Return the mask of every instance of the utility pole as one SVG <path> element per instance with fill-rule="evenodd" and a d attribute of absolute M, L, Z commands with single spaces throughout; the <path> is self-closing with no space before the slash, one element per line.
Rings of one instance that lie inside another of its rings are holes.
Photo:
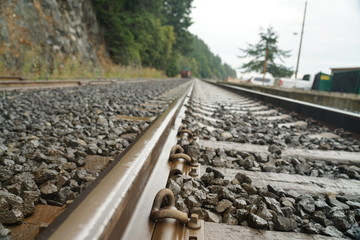
<path fill-rule="evenodd" d="M 301 33 L 300 42 L 299 48 L 297 61 L 295 73 L 295 79 L 297 79 L 297 75 L 298 71 L 299 63 L 301 51 L 302 43 L 304 28 L 306 13 L 307 5 L 307 1 L 305 1 L 305 6 L 303 20 L 302 25 L 302 29 Z"/>

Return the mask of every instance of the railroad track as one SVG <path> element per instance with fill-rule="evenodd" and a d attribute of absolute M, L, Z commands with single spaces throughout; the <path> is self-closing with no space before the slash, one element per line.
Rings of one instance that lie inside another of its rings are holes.
<path fill-rule="evenodd" d="M 104 79 L 100 78 L 96 79 L 62 79 L 46 80 L 26 79 L 22 77 L 6 76 L 0 76 L 0 91 L 24 90 L 41 89 L 57 88 L 72 87 L 80 86 L 99 85 L 105 85 L 125 82 L 130 81 L 125 79 L 108 79 L 104 78 Z M 136 79 L 132 79 L 131 82 L 142 82 L 148 80 Z M 157 81 L 154 78 L 153 81 Z"/>
<path fill-rule="evenodd" d="M 60 216 L 41 233 L 40 239 L 217 239 L 301 239 L 360 238 L 360 203 L 360 146 L 353 126 L 348 126 L 351 132 L 325 125 L 305 116 L 307 112 L 295 112 L 254 99 L 255 92 L 240 95 L 205 82 L 196 80 L 193 85 L 184 85 L 166 96 L 178 96 L 163 113 L 128 147 L 90 185 Z M 350 121 L 359 127 L 359 116 L 338 111 L 336 123 Z M 335 125 L 331 119 L 319 119 L 323 122 Z"/>

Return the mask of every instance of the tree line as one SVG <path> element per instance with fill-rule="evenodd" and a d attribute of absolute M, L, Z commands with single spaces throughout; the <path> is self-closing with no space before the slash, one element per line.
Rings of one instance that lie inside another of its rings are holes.
<path fill-rule="evenodd" d="M 104 34 L 109 54 L 115 63 L 127 66 L 140 67 L 152 67 L 163 71 L 170 77 L 176 76 L 182 68 L 190 68 L 193 74 L 198 77 L 224 79 L 228 77 L 236 77 L 236 72 L 228 64 L 222 63 L 220 57 L 213 54 L 202 40 L 190 33 L 188 29 L 192 23 L 190 15 L 192 6 L 192 0 L 96 0 L 92 0 L 97 13 L 97 16 L 104 29 Z"/>

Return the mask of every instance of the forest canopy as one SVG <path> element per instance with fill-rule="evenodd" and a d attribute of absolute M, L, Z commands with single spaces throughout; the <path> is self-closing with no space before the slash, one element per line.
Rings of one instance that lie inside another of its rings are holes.
<path fill-rule="evenodd" d="M 176 76 L 182 68 L 190 68 L 194 76 L 205 78 L 225 79 L 229 77 L 236 77 L 236 72 L 228 65 L 222 62 L 219 56 L 215 56 L 203 41 L 189 32 L 188 29 L 192 23 L 190 16 L 193 0 L 97 0 L 92 0 L 96 9 L 98 18 L 104 29 L 105 39 L 110 56 L 115 63 L 127 66 L 139 67 L 152 67 L 163 71 L 170 77 Z"/>

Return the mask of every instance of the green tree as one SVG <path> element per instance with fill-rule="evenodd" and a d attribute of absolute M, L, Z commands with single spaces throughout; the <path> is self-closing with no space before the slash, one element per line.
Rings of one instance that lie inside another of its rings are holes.
<path fill-rule="evenodd" d="M 190 68 L 194 76 L 198 76 L 204 78 L 226 79 L 228 76 L 232 77 L 236 76 L 236 72 L 228 65 L 222 63 L 220 57 L 214 55 L 203 41 L 194 36 L 188 31 L 188 27 L 192 24 L 190 16 L 192 0 L 123 0 L 92 0 L 94 6 L 97 11 L 97 16 L 104 29 L 105 37 L 107 48 L 112 59 L 116 63 L 124 65 L 152 67 L 164 71 L 168 76 L 173 77 L 177 75 L 182 68 Z"/>
<path fill-rule="evenodd" d="M 196 71 L 193 71 L 193 74 L 201 78 L 225 79 L 229 77 L 236 78 L 236 71 L 226 64 L 223 64 L 220 57 L 213 54 L 205 42 L 194 35 L 191 47 L 193 49 L 187 56 L 187 57 L 195 60 L 197 64 L 196 65 Z"/>
<path fill-rule="evenodd" d="M 245 72 L 256 72 L 263 73 L 264 77 L 267 71 L 275 77 L 284 77 L 291 76 L 293 72 L 291 68 L 288 68 L 275 62 L 277 59 L 283 62 L 285 57 L 286 58 L 290 56 L 290 51 L 281 50 L 277 45 L 278 41 L 278 35 L 271 26 L 264 31 L 260 32 L 260 41 L 255 44 L 248 44 L 247 49 L 239 49 L 246 54 L 238 58 L 253 58 L 248 62 L 243 64 L 241 67 Z"/>
<path fill-rule="evenodd" d="M 191 50 L 190 46 L 192 39 L 192 34 L 187 30 L 192 24 L 190 15 L 192 6 L 192 0 L 163 0 L 163 20 L 165 25 L 169 25 L 173 26 L 176 37 L 176 42 L 174 46 L 175 50 L 180 52 L 182 54 L 188 54 Z"/>

